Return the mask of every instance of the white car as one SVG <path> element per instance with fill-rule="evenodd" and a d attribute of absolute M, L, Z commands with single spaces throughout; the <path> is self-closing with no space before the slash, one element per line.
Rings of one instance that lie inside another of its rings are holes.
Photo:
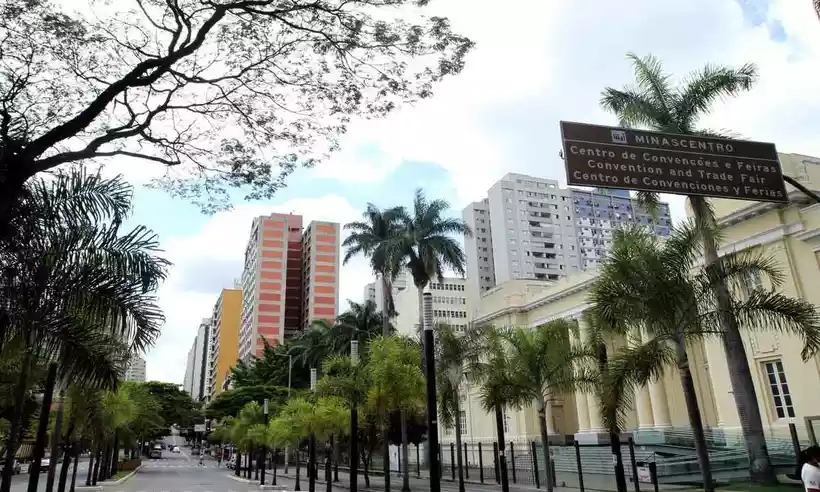
<path fill-rule="evenodd" d="M 179 446 L 175 445 L 174 445 L 171 450 L 172 453 L 180 453 L 180 450 Z"/>
<path fill-rule="evenodd" d="M 50 458 L 46 457 L 45 457 L 41 459 L 40 464 L 40 473 L 44 473 L 48 472 L 50 465 Z"/>

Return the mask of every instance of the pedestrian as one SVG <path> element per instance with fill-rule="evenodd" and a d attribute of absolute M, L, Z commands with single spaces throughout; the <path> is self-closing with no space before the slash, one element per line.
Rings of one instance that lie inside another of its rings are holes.
<path fill-rule="evenodd" d="M 801 478 L 806 492 L 820 492 L 820 447 L 816 446 L 812 446 L 803 451 L 801 458 L 805 457 L 805 462 L 802 466 L 801 473 Z"/>

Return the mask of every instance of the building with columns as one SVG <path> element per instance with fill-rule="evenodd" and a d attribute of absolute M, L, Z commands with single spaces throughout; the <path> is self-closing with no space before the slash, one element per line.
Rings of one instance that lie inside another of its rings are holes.
<path fill-rule="evenodd" d="M 789 296 L 802 298 L 820 307 L 820 205 L 788 184 L 789 205 L 749 201 L 711 200 L 724 234 L 719 254 L 743 251 L 761 252 L 776 259 L 783 273 L 783 283 L 777 288 Z M 803 440 L 807 438 L 806 419 L 820 415 L 820 357 L 815 356 L 806 361 L 801 360 L 802 339 L 789 334 L 769 331 L 747 332 L 743 335 L 768 439 L 789 441 L 789 422 L 796 423 L 799 437 Z M 477 301 L 477 313 L 471 322 L 499 326 L 534 327 L 559 318 L 578 319 L 580 338 L 584 338 L 585 328 L 581 315 L 588 307 L 587 292 L 596 275 L 595 269 L 552 282 L 512 279 L 484 292 Z M 715 337 L 688 347 L 691 367 L 703 421 L 713 436 L 721 435 L 726 443 L 740 440 L 740 421 L 735 405 L 726 361 L 720 340 Z M 636 391 L 633 407 L 627 411 L 624 431 L 631 432 L 637 444 L 659 444 L 688 431 L 689 423 L 677 369 L 669 367 L 662 378 Z M 592 394 L 576 393 L 548 395 L 547 424 L 549 433 L 564 439 L 570 435 L 582 443 L 601 440 L 602 422 Z M 479 408 L 476 388 L 466 388 L 462 406 L 462 438 L 475 441 L 495 439 L 495 417 Z M 820 189 L 820 159 L 794 154 L 780 154 L 782 169 L 810 189 Z M 539 437 L 537 417 L 533 407 L 518 410 L 507 409 L 504 425 L 510 441 L 530 441 Z M 451 437 L 452 430 L 442 429 L 443 443 Z M 762 279 L 752 279 L 758 286 L 769 287 Z M 614 340 L 611 348 L 628 342 Z"/>

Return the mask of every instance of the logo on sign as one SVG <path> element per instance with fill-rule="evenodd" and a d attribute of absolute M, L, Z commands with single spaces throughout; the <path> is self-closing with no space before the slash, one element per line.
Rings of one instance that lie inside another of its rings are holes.
<path fill-rule="evenodd" d="M 611 133 L 612 141 L 617 144 L 628 144 L 627 135 L 625 131 L 619 130 L 612 130 Z"/>

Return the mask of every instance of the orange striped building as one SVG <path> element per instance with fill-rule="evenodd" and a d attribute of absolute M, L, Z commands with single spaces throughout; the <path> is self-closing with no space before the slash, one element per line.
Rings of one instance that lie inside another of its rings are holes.
<path fill-rule="evenodd" d="M 272 345 L 280 344 L 295 333 L 306 328 L 316 319 L 334 319 L 338 311 L 340 226 L 336 223 L 313 221 L 303 231 L 303 217 L 291 214 L 273 214 L 255 218 L 246 250 L 242 280 L 243 300 L 238 356 L 243 361 L 260 354 L 264 346 L 263 337 Z"/>

